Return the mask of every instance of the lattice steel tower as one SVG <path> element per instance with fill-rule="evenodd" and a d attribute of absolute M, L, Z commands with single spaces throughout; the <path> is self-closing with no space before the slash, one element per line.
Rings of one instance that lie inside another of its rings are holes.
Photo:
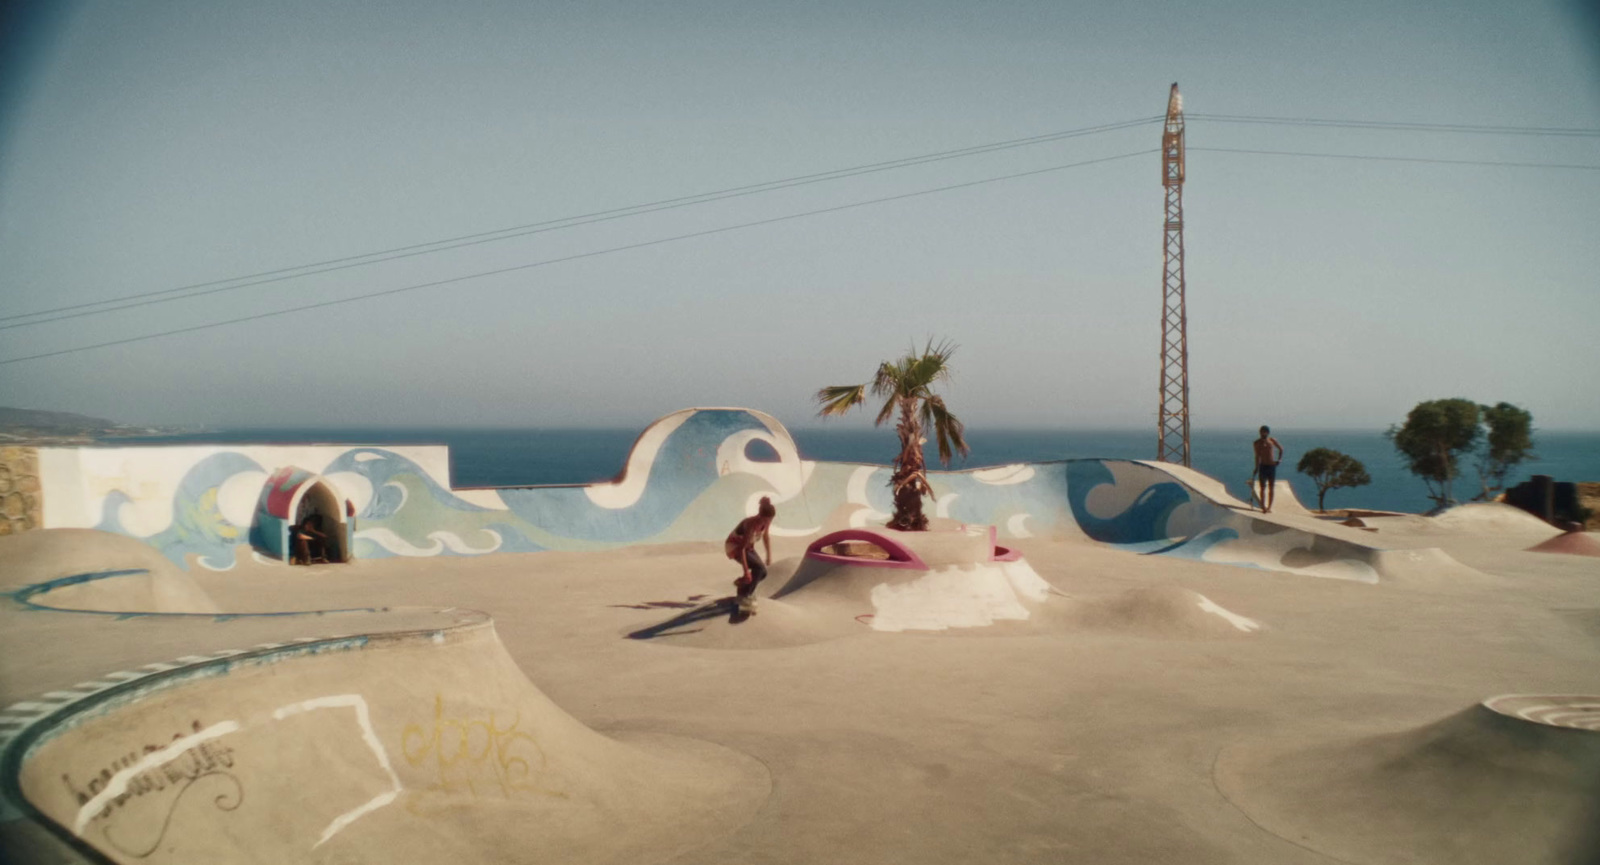
<path fill-rule="evenodd" d="M 1177 84 L 1171 86 L 1162 140 L 1163 180 L 1165 191 L 1164 256 L 1160 406 L 1157 460 L 1190 465 L 1190 425 L 1185 295 L 1182 190 L 1185 167 L 1182 98 Z"/>

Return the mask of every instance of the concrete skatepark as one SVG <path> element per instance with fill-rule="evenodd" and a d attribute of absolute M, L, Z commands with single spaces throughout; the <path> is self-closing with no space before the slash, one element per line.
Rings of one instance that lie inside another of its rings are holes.
<path fill-rule="evenodd" d="M 1089 459 L 932 474 L 936 531 L 910 538 L 878 530 L 889 506 L 883 467 L 801 461 L 782 425 L 757 411 L 679 411 L 645 430 L 617 481 L 585 487 L 453 491 L 436 452 L 368 447 L 40 453 L 48 529 L 0 539 L 0 778 L 5 852 L 20 862 L 968 862 L 1600 862 L 1600 696 L 1600 624 L 1600 557 L 1528 550 L 1560 534 L 1536 518 L 1497 504 L 1365 519 L 1367 532 L 1306 513 L 1283 486 L 1274 514 L 1260 515 L 1199 473 L 1156 463 Z M 262 529 L 314 496 L 351 504 L 352 563 L 290 568 Z M 743 618 L 725 601 L 738 570 L 722 556 L 720 538 L 764 494 L 778 502 L 773 564 L 755 616 Z M 846 543 L 877 546 L 880 558 L 839 556 Z"/>

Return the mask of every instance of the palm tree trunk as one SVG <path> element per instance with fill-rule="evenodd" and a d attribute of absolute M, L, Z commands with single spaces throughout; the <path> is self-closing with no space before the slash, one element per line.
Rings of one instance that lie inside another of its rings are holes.
<path fill-rule="evenodd" d="M 900 418 L 897 428 L 901 445 L 901 451 L 895 462 L 895 471 L 891 478 L 895 509 L 889 528 L 905 531 L 925 531 L 929 522 L 922 511 L 922 497 L 925 492 L 931 492 L 926 478 L 922 442 L 922 432 L 920 420 L 915 410 L 915 399 L 902 399 L 900 406 Z"/>

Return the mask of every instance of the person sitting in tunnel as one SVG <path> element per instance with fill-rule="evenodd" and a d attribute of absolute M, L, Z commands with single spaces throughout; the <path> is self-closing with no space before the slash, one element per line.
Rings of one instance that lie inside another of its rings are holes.
<path fill-rule="evenodd" d="M 320 530 L 320 515 L 309 514 L 297 525 L 292 528 L 291 535 L 293 546 L 291 557 L 291 564 L 310 565 L 313 561 L 327 563 L 325 546 L 326 534 Z"/>

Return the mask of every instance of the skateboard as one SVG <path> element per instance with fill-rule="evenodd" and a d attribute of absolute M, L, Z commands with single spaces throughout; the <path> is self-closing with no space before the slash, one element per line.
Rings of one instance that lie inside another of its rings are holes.
<path fill-rule="evenodd" d="M 757 611 L 756 599 L 753 597 L 738 597 L 736 601 L 739 611 L 748 615 L 755 615 Z"/>

